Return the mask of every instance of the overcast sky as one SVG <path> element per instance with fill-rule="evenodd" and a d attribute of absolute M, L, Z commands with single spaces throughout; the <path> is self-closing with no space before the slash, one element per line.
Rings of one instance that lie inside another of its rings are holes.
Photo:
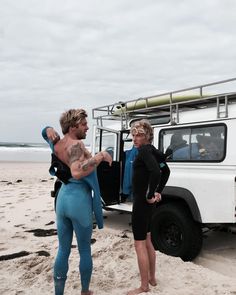
<path fill-rule="evenodd" d="M 184 0 L 85 0 L 0 0 L 0 141 L 9 141 L 42 142 L 40 133 L 43 126 L 48 125 L 56 126 L 59 130 L 58 119 L 61 113 L 70 108 L 86 108 L 91 115 L 91 108 L 115 102 L 146 96 L 225 79 L 236 77 L 236 0 L 206 0 L 202 1 Z M 94 123 L 90 117 L 90 126 Z M 87 141 L 91 138 L 91 129 Z"/>

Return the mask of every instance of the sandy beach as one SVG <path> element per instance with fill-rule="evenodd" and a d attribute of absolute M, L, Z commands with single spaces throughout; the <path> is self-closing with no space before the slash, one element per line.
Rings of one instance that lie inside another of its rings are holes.
<path fill-rule="evenodd" d="M 48 163 L 24 163 L 0 162 L 0 169 L 0 291 L 0 295 L 27 294 L 53 294 L 52 268 L 58 245 L 57 240 L 53 199 L 49 195 L 53 187 L 54 179 L 48 174 Z M 157 252 L 157 286 L 152 288 L 148 295 L 158 294 L 163 295 L 236 295 L 236 234 L 216 231 L 211 231 L 204 234 L 203 248 L 198 258 L 191 262 L 184 262 L 178 258 L 167 256 L 161 253 Z M 101 295 L 112 294 L 117 295 L 125 294 L 128 290 L 139 286 L 139 277 L 130 224 L 130 215 L 116 212 L 104 212 L 105 228 L 101 230 L 95 229 L 93 233 L 92 248 L 94 266 L 91 287 L 95 294 Z M 78 269 L 79 257 L 74 239 L 70 259 L 70 266 L 65 294 L 80 294 L 80 282 Z"/>

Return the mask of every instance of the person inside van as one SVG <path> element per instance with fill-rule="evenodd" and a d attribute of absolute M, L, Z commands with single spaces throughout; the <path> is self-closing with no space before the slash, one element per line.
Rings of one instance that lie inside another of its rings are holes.
<path fill-rule="evenodd" d="M 172 160 L 181 159 L 185 159 L 189 158 L 189 151 L 187 141 L 183 139 L 183 137 L 181 133 L 174 133 L 176 134 L 172 134 L 169 147 L 167 148 L 165 153 L 169 159 L 174 159 Z"/>
<path fill-rule="evenodd" d="M 197 135 L 197 140 L 200 148 L 199 151 L 201 155 L 202 158 L 206 160 L 218 160 L 222 158 L 223 154 L 223 140 L 220 138 L 218 138 L 210 136 Z"/>

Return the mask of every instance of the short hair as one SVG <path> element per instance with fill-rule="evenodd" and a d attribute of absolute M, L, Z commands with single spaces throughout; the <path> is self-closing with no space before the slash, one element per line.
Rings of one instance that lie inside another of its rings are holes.
<path fill-rule="evenodd" d="M 83 109 L 69 109 L 69 110 L 63 113 L 62 114 L 60 118 L 60 123 L 63 135 L 69 132 L 69 128 L 72 127 L 74 127 L 84 119 L 87 117 L 87 114 L 85 110 Z"/>
<path fill-rule="evenodd" d="M 153 129 L 151 125 L 148 120 L 144 119 L 137 121 L 132 124 L 131 129 L 131 134 L 133 135 L 140 134 L 144 134 L 147 139 L 149 142 L 150 144 L 153 140 Z"/>

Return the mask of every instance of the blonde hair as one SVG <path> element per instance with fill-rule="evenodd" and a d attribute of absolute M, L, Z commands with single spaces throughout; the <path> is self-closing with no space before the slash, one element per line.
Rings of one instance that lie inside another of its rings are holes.
<path fill-rule="evenodd" d="M 148 120 L 144 119 L 142 119 L 142 120 L 134 122 L 131 127 L 131 134 L 134 135 L 140 134 L 144 134 L 146 138 L 149 142 L 150 144 L 153 140 L 153 127 L 152 129 L 151 125 Z"/>
<path fill-rule="evenodd" d="M 85 110 L 83 109 L 71 109 L 63 113 L 62 114 L 60 118 L 60 123 L 62 131 L 63 135 L 64 134 L 68 133 L 70 127 L 74 127 L 80 123 L 81 121 L 87 117 L 87 114 Z"/>

